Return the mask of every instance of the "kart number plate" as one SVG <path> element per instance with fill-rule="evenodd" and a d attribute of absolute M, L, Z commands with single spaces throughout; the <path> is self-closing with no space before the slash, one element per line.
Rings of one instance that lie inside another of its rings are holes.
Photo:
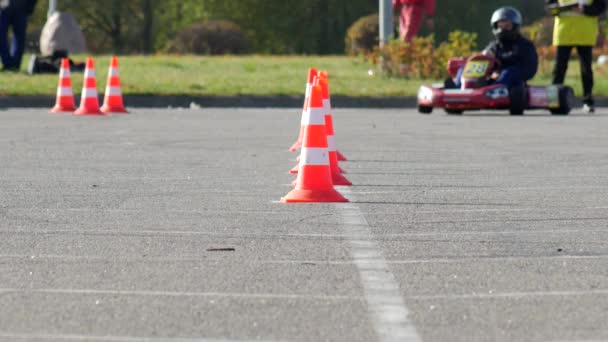
<path fill-rule="evenodd" d="M 480 78 L 484 76 L 489 66 L 489 61 L 471 61 L 466 64 L 463 74 L 464 78 Z"/>

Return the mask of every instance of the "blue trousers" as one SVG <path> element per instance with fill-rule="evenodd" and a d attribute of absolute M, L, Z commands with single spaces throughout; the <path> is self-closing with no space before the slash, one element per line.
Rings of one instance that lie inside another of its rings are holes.
<path fill-rule="evenodd" d="M 13 69 L 15 70 L 20 68 L 21 62 L 25 47 L 26 36 L 27 14 L 14 10 L 9 7 L 9 8 L 0 11 L 0 58 L 5 69 Z M 12 28 L 12 41 L 9 47 L 8 34 L 9 28 Z"/>
<path fill-rule="evenodd" d="M 520 70 L 513 66 L 504 69 L 500 71 L 500 74 L 498 78 L 495 83 L 504 85 L 508 88 L 512 88 L 512 87 L 524 85 L 525 81 L 522 77 Z M 457 87 L 461 88 L 461 78 L 464 71 L 464 66 L 458 70 L 455 83 Z"/>

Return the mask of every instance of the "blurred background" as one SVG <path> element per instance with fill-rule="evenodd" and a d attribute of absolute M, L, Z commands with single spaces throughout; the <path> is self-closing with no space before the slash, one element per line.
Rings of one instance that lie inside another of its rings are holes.
<path fill-rule="evenodd" d="M 266 0 L 111 0 L 104 1 L 79 0 L 58 0 L 58 10 L 72 14 L 84 32 L 88 51 L 92 53 L 141 54 L 176 53 L 214 54 L 223 53 L 282 54 L 302 54 L 329 55 L 344 54 L 348 49 L 347 31 L 358 19 L 378 12 L 378 0 L 302 0 L 298 1 Z M 545 15 L 543 1 L 519 0 L 504 1 L 494 0 L 438 0 L 435 33 L 435 42 L 445 41 L 451 31 L 477 32 L 477 45 L 484 46 L 491 38 L 489 22 L 492 11 L 503 5 L 517 6 L 524 15 L 526 24 L 530 24 Z M 48 0 L 40 0 L 28 28 L 29 51 L 37 51 L 40 33 L 47 17 Z"/>

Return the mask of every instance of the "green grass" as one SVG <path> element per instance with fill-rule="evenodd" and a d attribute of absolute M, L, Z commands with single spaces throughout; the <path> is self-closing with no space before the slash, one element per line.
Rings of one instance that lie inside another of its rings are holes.
<path fill-rule="evenodd" d="M 371 65 L 361 59 L 338 56 L 321 57 L 317 56 L 251 56 L 239 57 L 233 56 L 211 57 L 181 56 L 130 56 L 119 58 L 123 94 L 152 95 L 292 95 L 302 96 L 308 68 L 313 67 L 329 71 L 331 95 L 365 96 L 372 97 L 395 96 L 410 96 L 415 95 L 420 84 L 434 82 L 430 80 L 407 80 L 367 74 L 369 69 L 374 69 Z M 0 73 L 0 95 L 54 95 L 57 87 L 57 75 L 27 75 L 24 71 L 19 73 Z M 109 56 L 95 56 L 98 91 L 103 92 L 109 60 Z M 608 95 L 608 80 L 605 80 L 608 69 L 604 69 L 597 72 L 595 94 L 600 95 Z M 567 81 L 580 94 L 581 85 L 578 70 L 578 64 L 573 62 L 570 68 Z M 71 77 L 75 93 L 79 93 L 82 85 L 83 74 L 74 73 Z M 551 76 L 545 73 L 540 75 L 531 83 L 538 84 L 548 84 Z M 78 61 L 84 61 L 83 55 L 72 58 Z"/>

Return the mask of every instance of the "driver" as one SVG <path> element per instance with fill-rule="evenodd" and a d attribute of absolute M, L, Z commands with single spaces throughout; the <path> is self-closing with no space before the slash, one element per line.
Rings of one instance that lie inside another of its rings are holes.
<path fill-rule="evenodd" d="M 523 86 L 526 82 L 534 77 L 538 68 L 538 56 L 534 44 L 529 40 L 523 37 L 520 32 L 520 28 L 522 23 L 522 17 L 519 11 L 512 7 L 501 7 L 494 12 L 491 18 L 491 25 L 493 34 L 495 38 L 484 50 L 482 54 L 495 57 L 498 63 L 497 68 L 490 77 L 496 83 L 503 84 L 509 88 Z M 461 68 L 455 80 L 456 87 L 461 87 L 461 78 L 464 68 Z"/>

